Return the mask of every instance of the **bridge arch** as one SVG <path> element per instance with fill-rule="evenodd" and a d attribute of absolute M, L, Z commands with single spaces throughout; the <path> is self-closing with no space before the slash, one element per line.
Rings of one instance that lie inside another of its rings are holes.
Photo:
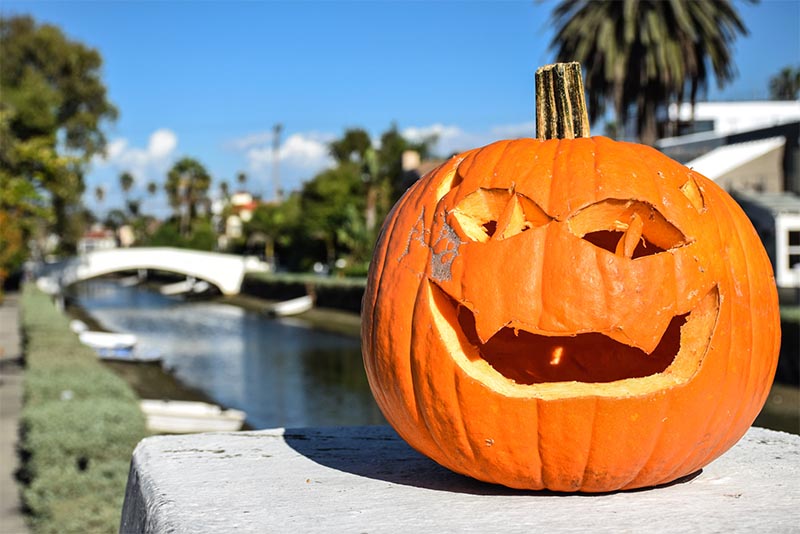
<path fill-rule="evenodd" d="M 169 271 L 204 280 L 214 285 L 225 295 L 233 295 L 239 293 L 245 272 L 252 270 L 265 270 L 262 264 L 241 256 L 169 247 L 136 247 L 93 251 L 51 266 L 44 274 L 44 283 L 40 282 L 40 286 L 49 286 L 53 290 L 58 290 L 77 282 L 115 272 L 142 269 Z"/>

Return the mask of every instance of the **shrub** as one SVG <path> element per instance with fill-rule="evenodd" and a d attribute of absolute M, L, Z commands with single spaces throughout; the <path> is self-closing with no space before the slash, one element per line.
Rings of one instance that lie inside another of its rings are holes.
<path fill-rule="evenodd" d="M 93 351 L 82 345 L 68 327 L 68 319 L 61 314 L 44 294 L 28 285 L 22 294 L 22 324 L 26 342 L 25 351 L 26 369 L 24 387 L 25 402 L 21 419 L 23 464 L 19 474 L 27 484 L 23 491 L 24 502 L 31 514 L 31 523 L 37 533 L 64 532 L 117 532 L 131 455 L 135 446 L 146 434 L 144 417 L 138 406 L 138 399 L 129 386 L 100 363 Z"/>

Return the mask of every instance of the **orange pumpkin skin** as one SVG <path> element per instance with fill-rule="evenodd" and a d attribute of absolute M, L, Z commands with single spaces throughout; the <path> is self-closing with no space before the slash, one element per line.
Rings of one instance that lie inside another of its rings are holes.
<path fill-rule="evenodd" d="M 780 340 L 779 309 L 771 265 L 752 226 L 737 204 L 714 183 L 648 147 L 596 137 L 587 139 L 503 141 L 460 154 L 419 180 L 397 204 L 385 223 L 375 251 L 362 309 L 362 351 L 371 390 L 388 421 L 411 446 L 449 469 L 484 481 L 521 489 L 600 492 L 660 485 L 697 471 L 733 446 L 747 430 L 765 402 L 776 368 Z"/>

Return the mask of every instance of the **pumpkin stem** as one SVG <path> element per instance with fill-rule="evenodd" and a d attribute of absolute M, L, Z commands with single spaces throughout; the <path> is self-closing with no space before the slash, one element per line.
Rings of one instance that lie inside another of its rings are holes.
<path fill-rule="evenodd" d="M 537 136 L 538 140 L 557 139 L 570 139 L 590 136 L 588 117 L 580 64 L 576 62 L 547 65 L 538 69 L 535 76 L 536 86 L 536 124 Z"/>

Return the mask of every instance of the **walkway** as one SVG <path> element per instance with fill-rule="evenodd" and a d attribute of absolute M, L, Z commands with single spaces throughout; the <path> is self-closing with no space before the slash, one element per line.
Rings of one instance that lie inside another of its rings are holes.
<path fill-rule="evenodd" d="M 18 458 L 16 451 L 18 436 L 18 420 L 21 407 L 22 385 L 22 377 L 21 344 L 19 328 L 19 295 L 15 293 L 5 295 L 5 300 L 0 306 L 0 534 L 23 534 L 28 532 L 20 507 L 19 488 L 14 477 L 14 473 L 18 465 Z"/>

